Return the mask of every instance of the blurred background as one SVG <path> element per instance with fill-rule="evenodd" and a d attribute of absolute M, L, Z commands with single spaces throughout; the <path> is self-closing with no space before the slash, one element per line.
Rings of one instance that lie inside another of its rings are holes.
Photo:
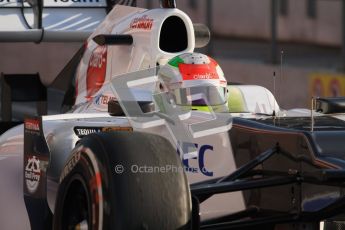
<path fill-rule="evenodd" d="M 345 0 L 177 0 L 177 7 L 189 15 L 194 23 L 204 23 L 211 29 L 211 41 L 207 47 L 195 51 L 208 54 L 219 62 L 230 82 L 261 85 L 275 92 L 277 100 L 281 107 L 286 109 L 293 108 L 310 107 L 311 96 L 345 96 Z M 52 44 L 44 43 L 38 44 L 30 43 L 0 43 L 0 51 L 2 55 L 0 59 L 0 71 L 7 74 L 16 73 L 39 73 L 44 84 L 49 85 L 82 44 L 78 43 L 58 43 Z M 137 6 L 144 8 L 154 8 L 159 7 L 159 0 L 136 0 Z M 49 101 L 49 110 L 52 111 L 60 106 L 55 99 L 54 93 L 49 93 L 48 97 Z M 21 105 L 15 109 L 21 109 Z"/>
<path fill-rule="evenodd" d="M 279 103 L 283 108 L 310 107 L 311 96 L 345 96 L 345 90 L 345 6 L 345 1 L 340 0 L 218 0 L 179 0 L 178 7 L 189 15 L 193 21 L 207 24 L 211 31 L 211 42 L 207 48 L 201 51 L 213 56 L 221 65 L 228 79 L 232 82 L 263 85 L 273 92 L 274 72 L 276 77 L 276 97 Z M 138 5 L 149 8 L 157 6 L 155 0 L 138 1 Z"/>

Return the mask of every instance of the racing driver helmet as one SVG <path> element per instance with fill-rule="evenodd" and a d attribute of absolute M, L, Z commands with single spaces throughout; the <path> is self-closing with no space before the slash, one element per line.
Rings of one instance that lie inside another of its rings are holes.
<path fill-rule="evenodd" d="M 227 83 L 222 70 L 216 61 L 206 55 L 198 53 L 184 53 L 173 58 L 159 70 L 158 75 L 161 82 L 160 85 L 160 90 L 163 90 L 168 93 L 173 103 L 182 108 L 209 112 L 211 107 L 214 112 L 228 112 L 228 96 Z"/>

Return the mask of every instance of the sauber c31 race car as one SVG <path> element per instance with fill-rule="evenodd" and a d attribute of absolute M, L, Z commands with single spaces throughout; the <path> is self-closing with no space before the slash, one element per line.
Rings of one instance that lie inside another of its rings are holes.
<path fill-rule="evenodd" d="M 340 225 L 343 218 L 342 213 L 345 206 L 343 187 L 345 172 L 343 140 L 345 136 L 345 122 L 337 116 L 318 113 L 311 111 L 284 111 L 280 109 L 272 93 L 260 86 L 242 85 L 228 85 L 220 68 L 214 60 L 204 55 L 193 53 L 194 48 L 206 45 L 209 39 L 209 32 L 205 26 L 193 24 L 186 14 L 177 9 L 174 1 L 161 1 L 162 8 L 149 10 L 128 6 L 116 5 L 90 36 L 83 46 L 57 77 L 55 83 L 66 91 L 63 107 L 67 113 L 26 118 L 23 124 L 9 129 L 0 136 L 0 172 L 1 178 L 0 201 L 2 209 L 0 217 L 1 229 L 255 229 L 320 229 L 320 221 L 325 221 L 325 228 Z M 324 113 L 343 111 L 342 99 L 319 99 L 316 108 Z M 6 33 L 10 38 L 14 33 Z"/>

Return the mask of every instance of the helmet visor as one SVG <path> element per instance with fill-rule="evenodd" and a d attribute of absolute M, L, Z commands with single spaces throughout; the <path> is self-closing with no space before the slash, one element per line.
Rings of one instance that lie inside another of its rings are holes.
<path fill-rule="evenodd" d="M 212 106 L 221 105 L 227 102 L 227 90 L 225 87 L 213 86 L 198 86 L 200 87 L 196 87 L 184 88 L 174 89 L 172 92 L 174 99 L 174 100 L 177 105 L 188 106 Z"/>

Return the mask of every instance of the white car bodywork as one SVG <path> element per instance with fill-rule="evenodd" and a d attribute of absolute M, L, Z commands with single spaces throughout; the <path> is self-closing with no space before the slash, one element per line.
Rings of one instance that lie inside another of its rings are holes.
<path fill-rule="evenodd" d="M 99 112 L 97 113 L 74 113 L 58 115 L 43 116 L 43 131 L 51 153 L 50 166 L 50 175 L 48 179 L 47 196 L 49 207 L 54 211 L 55 201 L 59 178 L 61 170 L 69 155 L 79 138 L 74 131 L 74 127 L 117 127 L 121 126 L 126 127 L 130 126 L 128 119 L 124 117 L 113 117 L 106 113 Z M 22 192 L 23 156 L 24 143 L 23 134 L 23 124 L 10 130 L 1 136 L 0 147 L 0 164 L 9 165 L 10 167 L 1 167 L 2 175 L 12 175 L 1 183 L 12 183 L 12 190 L 1 190 L 1 203 L 8 203 L 17 204 L 15 209 L 5 211 L 9 215 L 15 215 L 19 218 L 23 218 L 27 221 L 20 222 L 22 230 L 29 226 Z M 190 159 L 186 159 L 190 168 L 194 168 L 197 172 L 187 172 L 187 176 L 190 183 L 198 182 L 209 179 L 224 176 L 234 171 L 236 167 L 232 152 L 231 145 L 227 132 L 195 139 L 193 144 L 197 144 L 199 151 L 204 148 L 203 157 L 203 161 L 206 169 L 211 172 L 213 176 L 205 175 L 200 171 L 200 151 L 197 157 Z M 245 204 L 242 192 L 235 192 L 220 195 L 216 195 L 204 202 L 201 206 L 201 217 L 205 219 L 231 212 L 239 211 L 245 209 Z M 151 132 L 168 138 L 170 137 L 165 126 L 142 130 L 138 129 L 137 131 Z M 0 215 L 2 223 L 7 223 L 9 228 L 3 227 L 10 230 L 13 226 L 17 226 L 18 222 L 12 222 L 4 215 Z M 254 117 L 254 110 L 253 113 L 237 113 L 232 115 L 244 117 Z M 197 120 L 203 120 L 203 112 L 195 112 L 193 118 Z M 14 166 L 17 170 L 16 174 L 10 173 Z M 185 143 L 186 149 L 192 143 Z M 13 188 L 13 181 L 19 182 Z"/>
<path fill-rule="evenodd" d="M 164 64 L 172 57 L 185 52 L 193 52 L 195 45 L 193 24 L 187 15 L 178 9 L 158 9 L 150 10 L 121 6 L 116 6 L 88 39 L 86 43 L 86 50 L 77 70 L 76 79 L 77 97 L 73 112 L 65 114 L 46 116 L 42 116 L 43 133 L 49 148 L 50 154 L 48 173 L 48 203 L 53 213 L 60 174 L 64 164 L 79 138 L 76 134 L 74 128 L 79 127 L 131 127 L 131 122 L 125 117 L 112 117 L 107 112 L 107 105 L 110 99 L 116 97 L 110 84 L 118 75 L 136 71 Z M 30 229 L 23 197 L 23 152 L 24 146 L 23 125 L 10 129 L 0 137 L 0 174 L 2 178 L 0 193 L 0 203 L 11 206 L 0 217 L 1 229 Z M 193 183 L 227 175 L 234 171 L 236 167 L 229 137 L 227 131 L 193 139 L 191 143 L 181 143 L 186 140 L 179 140 L 183 148 L 197 145 L 198 155 L 188 156 L 180 155 L 185 165 L 192 169 L 187 174 L 189 182 Z M 241 92 L 248 109 L 233 114 L 237 116 L 248 117 L 256 117 L 255 113 L 264 113 L 269 114 L 275 111 L 279 111 L 279 107 L 271 93 L 265 88 L 253 86 L 236 86 Z M 166 19 L 172 16 L 176 16 L 184 22 L 187 32 L 187 48 L 181 52 L 171 53 L 161 50 L 159 46 L 159 38 L 162 25 Z M 202 203 L 200 212 L 203 219 L 221 215 L 226 213 L 239 211 L 245 209 L 245 202 L 241 191 L 220 195 L 216 195 Z M 107 52 L 102 51 L 94 53 L 98 45 L 91 39 L 100 34 L 129 34 L 133 36 L 133 44 L 129 46 L 108 46 Z M 93 66 L 104 70 L 95 70 L 104 72 L 104 78 L 101 86 L 98 85 L 92 95 L 88 95 L 87 79 L 89 70 L 96 61 L 100 61 L 98 66 Z M 154 133 L 168 138 L 172 144 L 176 145 L 166 127 L 162 125 L 144 129 L 133 127 L 135 131 Z M 203 121 L 208 119 L 206 114 L 202 112 L 192 112 L 190 119 L 194 122 Z M 132 24 L 142 20 L 153 24 L 140 28 L 136 27 Z M 85 134 L 90 131 L 85 128 Z M 206 173 L 201 169 L 207 169 Z"/>

